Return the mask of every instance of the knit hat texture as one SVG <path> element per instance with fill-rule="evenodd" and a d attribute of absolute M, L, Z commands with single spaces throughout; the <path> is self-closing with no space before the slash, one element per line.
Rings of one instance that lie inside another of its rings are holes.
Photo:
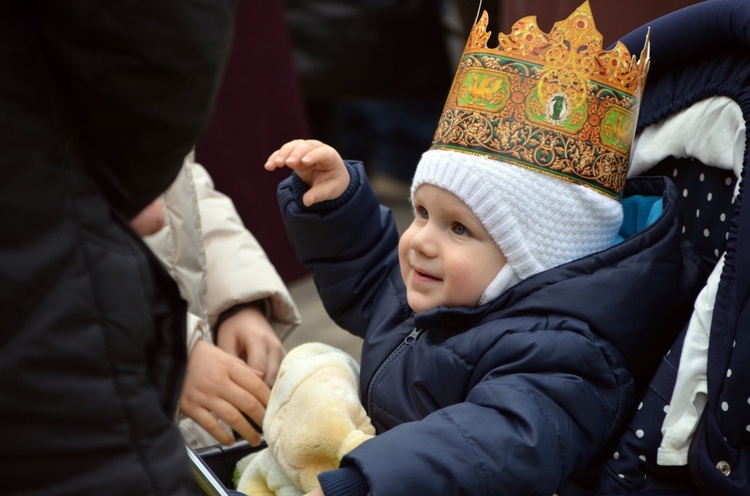
<path fill-rule="evenodd" d="M 446 190 L 462 200 L 473 212 L 500 248 L 512 270 L 512 275 L 502 270 L 490 284 L 478 303 L 483 304 L 497 297 L 510 286 L 540 272 L 608 248 L 613 244 L 622 222 L 623 212 L 620 202 L 591 188 L 557 177 L 491 158 L 444 150 L 431 149 L 423 154 L 412 181 L 411 197 L 422 184 L 431 184 Z"/>

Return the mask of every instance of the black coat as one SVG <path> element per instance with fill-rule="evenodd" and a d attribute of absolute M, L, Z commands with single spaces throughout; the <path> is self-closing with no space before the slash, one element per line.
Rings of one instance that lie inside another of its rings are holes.
<path fill-rule="evenodd" d="M 185 361 L 185 308 L 173 283 L 126 223 L 170 185 L 206 123 L 229 42 L 232 1 L 165 1 L 58 2 L 1 0 L 0 5 L 0 291 L 0 492 L 7 494 L 187 494 L 190 476 L 182 440 L 173 422 Z"/>

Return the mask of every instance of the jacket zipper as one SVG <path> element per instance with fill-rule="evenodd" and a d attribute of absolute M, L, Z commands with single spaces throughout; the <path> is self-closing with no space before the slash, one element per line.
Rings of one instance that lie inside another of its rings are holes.
<path fill-rule="evenodd" d="M 372 415 L 372 395 L 374 387 L 379 377 L 385 370 L 395 359 L 399 355 L 409 346 L 417 340 L 418 336 L 422 333 L 422 329 L 414 328 L 411 332 L 387 358 L 378 368 L 370 382 L 367 393 L 367 411 L 369 415 Z"/>

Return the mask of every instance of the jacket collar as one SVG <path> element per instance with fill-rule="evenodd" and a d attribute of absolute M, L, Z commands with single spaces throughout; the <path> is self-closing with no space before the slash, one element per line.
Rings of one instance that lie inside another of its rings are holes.
<path fill-rule="evenodd" d="M 590 315 L 589 307 L 592 302 L 601 301 L 601 285 L 588 283 L 594 274 L 599 273 L 647 250 L 673 228 L 669 222 L 662 222 L 658 225 L 642 226 L 638 233 L 605 250 L 534 275 L 511 287 L 494 300 L 478 307 L 439 307 L 414 315 L 416 328 L 443 328 L 457 331 L 480 325 L 487 321 L 526 314 L 541 315 L 551 313 L 576 315 L 581 316 Z M 673 216 L 677 195 L 673 182 L 661 177 L 641 177 L 628 180 L 625 195 L 660 196 L 665 204 L 660 218 Z M 577 298 L 560 298 L 561 291 L 557 288 L 564 286 L 575 288 Z M 638 277 L 631 272 L 631 277 Z"/>

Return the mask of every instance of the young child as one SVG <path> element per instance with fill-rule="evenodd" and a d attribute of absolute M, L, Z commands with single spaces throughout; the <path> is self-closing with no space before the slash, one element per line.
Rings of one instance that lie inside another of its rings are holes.
<path fill-rule="evenodd" d="M 472 31 L 432 145 L 419 162 L 410 191 L 415 220 L 399 239 L 392 216 L 377 200 L 360 163 L 345 162 L 333 148 L 315 140 L 292 140 L 270 156 L 265 169 L 290 168 L 296 172 L 279 186 L 279 199 L 290 238 L 301 262 L 311 270 L 327 311 L 338 325 L 364 338 L 360 380 L 361 401 L 378 434 L 346 454 L 339 469 L 319 474 L 323 494 L 370 495 L 458 494 L 561 495 L 591 487 L 604 455 L 635 408 L 635 389 L 643 386 L 673 334 L 668 310 L 687 297 L 682 292 L 683 263 L 673 184 L 661 177 L 625 181 L 638 104 L 648 64 L 645 50 L 637 64 L 622 46 L 604 53 L 586 3 L 547 35 L 539 31 L 532 17 L 520 20 L 495 50 L 487 48 L 486 13 Z"/>

